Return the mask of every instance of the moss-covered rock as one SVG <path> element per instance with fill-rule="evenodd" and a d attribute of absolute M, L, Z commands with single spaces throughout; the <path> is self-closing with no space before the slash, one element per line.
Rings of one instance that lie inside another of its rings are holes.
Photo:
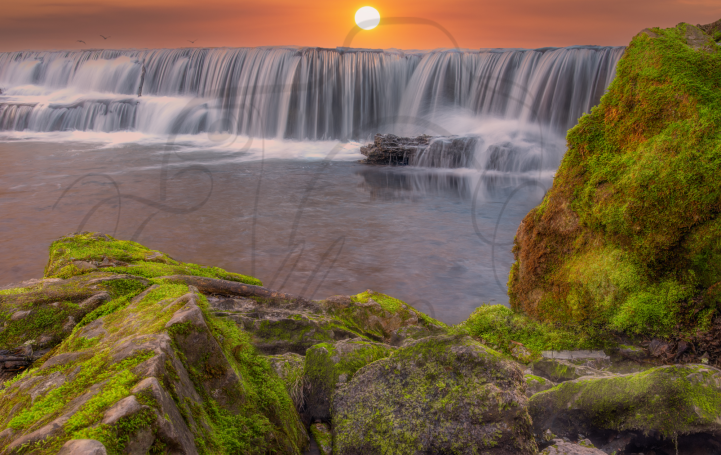
<path fill-rule="evenodd" d="M 315 423 L 310 426 L 312 436 L 318 446 L 319 451 L 321 455 L 332 455 L 333 451 L 332 444 L 332 433 L 328 424 L 322 423 Z"/>
<path fill-rule="evenodd" d="M 422 339 L 394 351 L 390 357 L 376 361 L 359 370 L 348 383 L 340 387 L 334 396 L 332 421 L 335 454 L 397 453 L 522 454 L 536 454 L 537 450 L 531 432 L 531 422 L 526 409 L 525 382 L 520 368 L 500 354 L 465 336 L 437 336 Z"/>
<path fill-rule="evenodd" d="M 233 323 L 211 314 L 205 297 L 186 285 L 151 279 L 154 284 L 138 294 L 138 290 L 109 300 L 88 313 L 63 341 L 29 370 L 5 384 L 0 393 L 0 447 L 7 453 L 55 454 L 70 439 L 93 439 L 101 442 L 109 453 L 239 453 L 300 453 L 307 444 L 308 436 L 282 380 L 275 374 L 267 360 L 257 353 L 246 334 Z M 111 273 L 93 271 L 79 275 L 84 279 L 98 280 L 95 285 L 113 295 L 113 289 L 126 287 Z"/>
<path fill-rule="evenodd" d="M 590 337 L 588 333 L 581 331 L 574 331 L 548 323 L 539 322 L 522 313 L 515 312 L 503 305 L 481 305 L 470 315 L 468 319 L 459 324 L 456 329 L 480 340 L 484 343 L 525 363 L 541 358 L 541 351 L 550 350 L 585 349 L 598 347 L 606 343 L 613 343 L 609 340 L 597 340 Z"/>
<path fill-rule="evenodd" d="M 580 379 L 563 383 L 549 390 L 533 395 L 530 400 L 530 411 L 536 433 L 540 434 L 547 430 L 559 436 L 574 438 L 580 433 L 589 436 L 600 433 L 607 435 L 609 431 L 632 431 L 650 436 L 674 437 L 686 434 L 721 434 L 721 370 L 701 365 L 660 366 L 640 373 L 607 378 Z"/>
<path fill-rule="evenodd" d="M 65 278 L 100 270 L 121 274 L 129 274 L 149 278 L 173 275 L 188 275 L 221 279 L 256 285 L 263 285 L 258 279 L 240 274 L 229 272 L 217 267 L 210 267 L 176 261 L 164 253 L 150 249 L 133 241 L 119 240 L 105 234 L 85 232 L 64 237 L 51 244 L 49 260 L 45 269 L 45 278 Z"/>
<path fill-rule="evenodd" d="M 393 349 L 385 344 L 369 342 L 359 339 L 341 341 L 334 344 L 322 343 L 315 345 L 306 352 L 304 371 L 304 377 L 308 385 L 308 391 L 306 405 L 303 411 L 304 417 L 310 422 L 317 420 L 330 421 L 331 413 L 332 397 L 338 385 L 347 383 L 360 368 L 379 359 L 387 357 Z"/>
<path fill-rule="evenodd" d="M 524 377 L 527 387 L 526 394 L 529 398 L 533 395 L 540 392 L 551 389 L 557 384 L 550 380 L 543 377 L 538 376 L 531 374 L 525 374 Z"/>
<path fill-rule="evenodd" d="M 577 365 L 570 361 L 557 359 L 543 358 L 532 364 L 531 369 L 534 374 L 558 383 L 572 380 L 584 377 L 610 377 L 614 374 L 583 365 Z"/>
<path fill-rule="evenodd" d="M 304 373 L 305 357 L 294 353 L 285 353 L 285 354 L 266 357 L 271 366 L 276 373 L 283 381 L 290 396 L 298 411 L 302 410 L 305 406 L 306 395 L 308 390 L 308 383 Z"/>
<path fill-rule="evenodd" d="M 592 334 L 619 331 L 638 337 L 689 335 L 708 329 L 719 313 L 719 302 L 712 290 L 721 280 L 721 181 L 716 178 L 721 162 L 721 48 L 713 43 L 712 37 L 696 27 L 683 23 L 668 29 L 653 28 L 634 37 L 617 66 L 616 76 L 598 105 L 567 133 L 568 150 L 542 203 L 525 217 L 517 233 L 513 250 L 516 258 L 509 279 L 509 294 L 512 307 L 542 321 L 575 326 Z"/>

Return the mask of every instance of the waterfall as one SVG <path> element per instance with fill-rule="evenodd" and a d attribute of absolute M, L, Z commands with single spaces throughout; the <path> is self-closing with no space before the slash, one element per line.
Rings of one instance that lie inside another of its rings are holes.
<path fill-rule="evenodd" d="M 442 115 L 456 111 L 476 116 L 536 123 L 562 133 L 598 101 L 615 74 L 615 67 L 623 52 L 623 47 L 578 46 L 530 50 L 504 49 L 413 51 L 283 47 L 247 48 L 59 51 L 31 51 L 0 53 L 0 130 L 49 132 L 78 130 L 104 132 L 131 131 L 153 135 L 186 134 L 221 131 L 259 137 L 305 140 L 362 139 L 379 131 L 400 131 L 410 123 L 437 136 L 431 125 L 442 124 Z"/>

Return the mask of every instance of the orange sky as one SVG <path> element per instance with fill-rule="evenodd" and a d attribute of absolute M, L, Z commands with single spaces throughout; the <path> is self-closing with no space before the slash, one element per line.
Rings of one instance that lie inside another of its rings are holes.
<path fill-rule="evenodd" d="M 218 0 L 195 1 L 185 0 L 6 0 L 0 18 L 0 51 L 32 49 L 129 48 L 179 47 L 194 46 L 186 40 L 196 40 L 195 47 L 286 45 L 340 47 L 354 26 L 354 13 L 361 6 L 369 5 L 378 9 L 382 17 L 401 17 L 435 21 L 447 29 L 462 48 L 564 46 L 577 44 L 624 45 L 641 29 L 652 26 L 668 27 L 683 22 L 706 24 L 721 18 L 721 0 L 418 0 L 374 1 L 317 0 L 304 3 L 294 0 L 268 0 L 261 2 Z M 419 24 L 386 24 L 382 24 L 374 30 L 357 33 L 351 47 L 419 49 L 453 47 L 450 39 L 434 26 Z M 106 42 L 100 34 L 112 36 Z M 86 46 L 75 40 L 86 40 Z"/>

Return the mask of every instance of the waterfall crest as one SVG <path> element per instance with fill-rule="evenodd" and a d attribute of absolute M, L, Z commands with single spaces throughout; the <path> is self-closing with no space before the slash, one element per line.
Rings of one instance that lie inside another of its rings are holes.
<path fill-rule="evenodd" d="M 417 51 L 301 48 L 291 47 L 246 48 L 59 51 L 0 53 L 0 131 L 132 131 L 156 135 L 227 131 L 250 136 L 298 140 L 361 139 L 380 131 L 400 131 L 399 124 L 435 122 L 440 113 L 455 109 L 475 115 L 534 122 L 564 132 L 597 102 L 610 82 L 624 49 L 620 47 L 587 46 L 530 50 L 454 50 Z"/>

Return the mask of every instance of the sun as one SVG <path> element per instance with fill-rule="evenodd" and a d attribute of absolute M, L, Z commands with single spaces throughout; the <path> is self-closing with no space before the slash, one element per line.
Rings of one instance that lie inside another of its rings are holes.
<path fill-rule="evenodd" d="M 357 25 L 361 28 L 365 30 L 370 30 L 374 28 L 379 24 L 380 20 L 380 15 L 378 11 L 374 8 L 369 6 L 364 6 L 357 11 L 355 15 L 355 21 Z"/>

